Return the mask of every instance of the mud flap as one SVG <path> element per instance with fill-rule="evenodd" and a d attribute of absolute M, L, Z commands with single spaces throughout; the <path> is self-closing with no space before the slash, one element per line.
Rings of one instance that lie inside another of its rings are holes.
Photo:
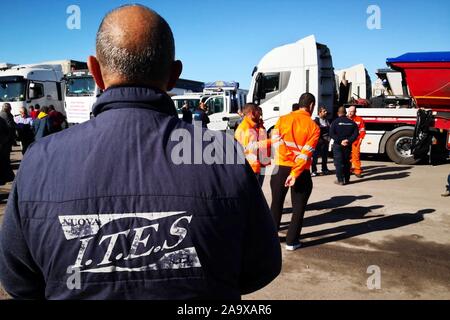
<path fill-rule="evenodd" d="M 421 158 L 425 156 L 428 152 L 432 141 L 433 135 L 430 129 L 434 121 L 434 118 L 431 110 L 427 110 L 419 109 L 417 113 L 417 117 L 416 122 L 412 143 L 411 150 L 415 158 Z"/>

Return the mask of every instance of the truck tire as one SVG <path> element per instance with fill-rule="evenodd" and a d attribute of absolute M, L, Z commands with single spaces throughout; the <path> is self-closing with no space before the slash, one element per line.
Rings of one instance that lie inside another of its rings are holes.
<path fill-rule="evenodd" d="M 398 164 L 410 165 L 417 164 L 421 159 L 414 156 L 411 151 L 411 145 L 414 132 L 411 130 L 403 130 L 393 134 L 388 140 L 386 144 L 386 152 L 389 158 L 394 162 Z"/>

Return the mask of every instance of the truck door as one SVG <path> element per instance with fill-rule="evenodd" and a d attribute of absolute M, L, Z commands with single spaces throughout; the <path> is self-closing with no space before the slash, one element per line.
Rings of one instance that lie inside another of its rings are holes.
<path fill-rule="evenodd" d="M 44 91 L 45 105 L 48 106 L 53 105 L 57 111 L 62 112 L 65 116 L 65 111 L 63 103 L 61 97 L 60 89 L 58 89 L 58 83 L 56 82 L 44 82 Z"/>
<path fill-rule="evenodd" d="M 225 109 L 225 103 L 223 95 L 216 95 L 218 96 L 213 96 L 209 98 L 205 102 L 208 108 L 208 114 L 210 121 L 208 128 L 212 130 L 226 130 L 228 125 L 228 121 L 223 119 L 227 116 Z"/>
<path fill-rule="evenodd" d="M 256 77 L 255 89 L 253 99 L 254 102 L 259 103 L 263 110 L 263 114 L 264 120 L 274 118 L 278 118 L 280 115 L 281 104 L 280 87 L 280 72 L 269 72 L 267 73 L 258 73 Z"/>
<path fill-rule="evenodd" d="M 46 100 L 45 95 L 44 84 L 40 82 L 34 81 L 30 81 L 28 87 L 28 98 L 27 103 L 38 104 L 41 106 L 46 106 Z"/>

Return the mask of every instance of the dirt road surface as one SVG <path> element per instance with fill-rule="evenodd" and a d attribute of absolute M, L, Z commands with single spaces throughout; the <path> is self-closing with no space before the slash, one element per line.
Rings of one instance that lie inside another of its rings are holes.
<path fill-rule="evenodd" d="M 302 233 L 303 248 L 287 253 L 282 242 L 283 266 L 280 276 L 265 288 L 242 298 L 250 299 L 450 299 L 450 197 L 444 198 L 439 195 L 445 190 L 447 176 L 450 172 L 450 164 L 437 166 L 421 165 L 417 166 L 397 165 L 387 161 L 365 159 L 363 163 L 365 170 L 364 177 L 360 179 L 352 177 L 352 184 L 344 186 L 333 185 L 334 175 L 313 177 L 314 187 L 306 213 Z M 290 218 L 291 204 L 289 193 L 286 200 L 280 235 L 285 235 Z M 7 193 L 12 185 L 0 186 L 0 224 L 3 217 Z M 271 200 L 269 182 L 267 177 L 262 188 L 269 204 Z M 18 168 L 20 155 L 17 151 L 12 154 L 13 164 Z M 0 298 L 8 297 L 0 287 Z"/>

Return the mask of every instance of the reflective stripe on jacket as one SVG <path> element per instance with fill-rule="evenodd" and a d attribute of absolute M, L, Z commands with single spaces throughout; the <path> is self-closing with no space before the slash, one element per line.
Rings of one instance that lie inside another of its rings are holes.
<path fill-rule="evenodd" d="M 320 136 L 320 129 L 312 119 L 310 115 L 307 111 L 300 109 L 280 118 L 275 126 L 272 136 L 272 143 L 276 151 L 275 158 L 275 164 L 281 166 L 287 166 L 292 167 L 291 175 L 297 178 L 305 170 L 309 170 L 311 165 L 311 160 Z"/>
<path fill-rule="evenodd" d="M 266 133 L 264 128 L 258 127 L 256 123 L 246 116 L 242 121 L 236 130 L 235 134 L 235 138 L 243 147 L 245 156 L 247 160 L 251 166 L 253 170 L 257 174 L 261 172 L 261 167 L 268 163 L 264 161 L 268 156 L 268 145 L 270 145 L 270 140 L 266 140 Z M 261 162 L 265 163 L 262 166 Z"/>

